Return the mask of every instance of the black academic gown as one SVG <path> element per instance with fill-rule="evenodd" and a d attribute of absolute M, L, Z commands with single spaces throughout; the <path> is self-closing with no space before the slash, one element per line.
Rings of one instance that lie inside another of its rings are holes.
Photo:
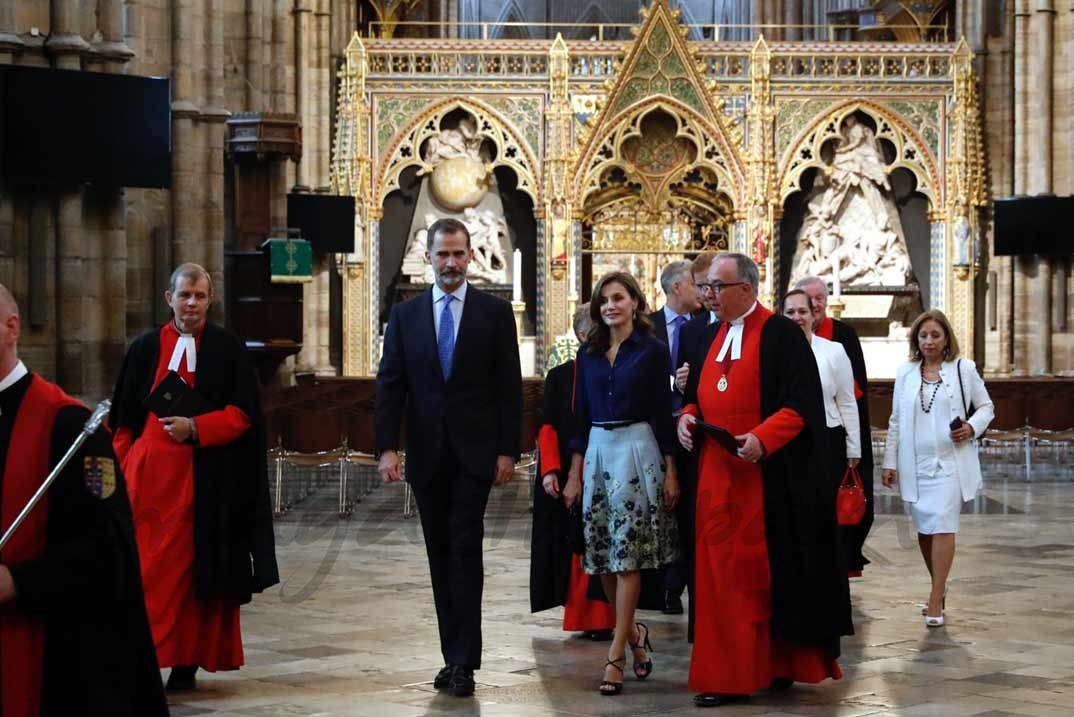
<path fill-rule="evenodd" d="M 833 320 L 832 339 L 843 346 L 850 360 L 855 381 L 863 394 L 857 401 L 860 426 L 862 455 L 858 469 L 861 476 L 866 499 L 866 514 L 856 526 L 842 526 L 841 531 L 845 559 L 848 571 L 859 572 L 870 562 L 863 556 L 863 547 L 874 521 L 874 482 L 873 478 L 874 460 L 872 449 L 871 430 L 869 407 L 869 386 L 863 353 L 859 339 L 853 328 L 841 321 Z"/>
<path fill-rule="evenodd" d="M 802 432 L 763 463 L 766 540 L 771 578 L 771 625 L 773 637 L 792 642 L 824 646 L 832 659 L 839 656 L 839 636 L 853 634 L 849 589 L 831 490 L 826 423 L 816 359 L 798 326 L 782 316 L 772 316 L 764 325 L 761 335 L 760 357 L 761 421 L 783 408 L 791 408 L 806 421 Z M 694 348 L 691 365 L 701 366 L 716 335 L 718 325 L 709 325 Z M 696 404 L 700 371 L 692 371 L 683 403 Z M 719 424 L 719 416 L 705 418 Z"/>
<path fill-rule="evenodd" d="M 103 428 L 88 438 L 48 491 L 46 548 L 39 556 L 10 567 L 17 592 L 16 610 L 45 618 L 45 639 L 41 717 L 69 717 L 73 715 L 107 715 L 117 717 L 152 717 L 169 714 L 146 612 L 126 483 L 113 453 L 110 434 Z M 78 405 L 60 409 L 51 429 L 49 466 L 58 464 L 90 415 L 87 409 Z M 114 492 L 105 498 L 92 495 L 86 487 L 85 458 L 94 455 L 114 462 Z M 0 470 L 6 463 L 10 435 L 10 422 L 0 427 Z M 19 403 L 33 374 L 29 374 L 3 393 L 16 392 Z M 18 659 L 5 654 L 2 659 Z"/>
<path fill-rule="evenodd" d="M 230 404 L 246 412 L 252 427 L 226 447 L 194 447 L 195 557 L 195 591 L 199 599 L 232 599 L 246 604 L 252 595 L 279 583 L 267 473 L 265 431 L 257 379 L 241 339 L 212 323 L 206 325 L 199 345 L 195 378 L 196 391 L 218 409 Z M 136 338 L 128 349 L 115 390 L 110 421 L 113 428 L 126 427 L 132 431 L 134 440 L 140 436 L 148 413 L 142 401 L 151 391 L 160 352 L 159 327 Z"/>
<path fill-rule="evenodd" d="M 531 613 L 566 604 L 569 582 L 572 553 L 582 547 L 574 544 L 581 537 L 581 513 L 578 509 L 569 514 L 561 498 L 554 499 L 542 489 L 543 467 L 535 475 L 531 545 L 530 590 Z M 574 434 L 572 403 L 575 364 L 573 360 L 550 369 L 545 379 L 540 420 L 542 426 L 549 425 L 555 430 L 559 441 L 559 457 L 561 469 L 557 477 L 561 493 L 565 484 L 571 459 L 568 439 Z"/>

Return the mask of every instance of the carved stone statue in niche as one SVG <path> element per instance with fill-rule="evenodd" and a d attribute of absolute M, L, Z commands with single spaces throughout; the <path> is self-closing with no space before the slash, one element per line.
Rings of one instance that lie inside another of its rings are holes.
<path fill-rule="evenodd" d="M 471 117 L 463 117 L 456 128 L 445 128 L 429 139 L 424 153 L 423 160 L 434 169 L 446 160 L 457 158 L 467 158 L 477 162 L 482 162 L 481 149 L 483 138 L 479 136 L 476 120 Z"/>
<path fill-rule="evenodd" d="M 468 268 L 467 277 L 471 282 L 501 284 L 507 281 L 507 263 L 505 259 L 504 246 L 508 239 L 508 229 L 504 218 L 495 216 L 491 211 L 466 208 L 461 220 L 470 232 L 474 257 Z M 428 230 L 438 218 L 435 214 L 427 213 L 424 217 L 424 226 L 415 231 L 407 248 L 402 265 L 402 272 L 411 283 L 432 283 L 434 279 L 431 265 L 426 257 Z"/>
<path fill-rule="evenodd" d="M 405 283 L 428 284 L 433 282 L 432 268 L 426 257 L 428 230 L 437 219 L 451 217 L 460 221 L 469 229 L 474 256 L 468 268 L 468 279 L 475 283 L 508 285 L 513 261 L 511 235 L 504 217 L 504 209 L 495 175 L 489 164 L 497 148 L 494 138 L 482 129 L 482 122 L 467 110 L 458 107 L 440 119 L 437 130 L 420 147 L 422 166 L 418 174 L 422 178 L 412 217 L 401 269 Z"/>
<path fill-rule="evenodd" d="M 792 283 L 807 275 L 815 275 L 831 283 L 834 271 L 838 271 L 841 285 L 905 286 L 911 278 L 911 265 L 897 208 L 894 202 L 882 152 L 872 129 L 852 115 L 846 118 L 840 130 L 842 140 L 835 150 L 831 165 L 818 174 L 797 243 L 791 279 Z"/>

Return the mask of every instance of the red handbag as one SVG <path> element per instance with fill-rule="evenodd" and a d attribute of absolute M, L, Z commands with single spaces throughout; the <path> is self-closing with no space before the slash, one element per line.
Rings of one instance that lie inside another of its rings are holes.
<path fill-rule="evenodd" d="M 866 499 L 861 479 L 857 469 L 848 467 L 840 484 L 837 495 L 836 508 L 838 524 L 842 526 L 850 526 L 859 524 L 866 513 Z"/>

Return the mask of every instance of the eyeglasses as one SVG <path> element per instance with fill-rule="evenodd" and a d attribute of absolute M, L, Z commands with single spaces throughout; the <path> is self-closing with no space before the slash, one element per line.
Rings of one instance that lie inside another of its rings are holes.
<path fill-rule="evenodd" d="M 715 293 L 719 293 L 725 288 L 733 286 L 742 285 L 746 284 L 747 282 L 740 281 L 738 282 L 729 282 L 725 283 L 721 282 L 707 283 L 701 283 L 696 285 L 699 290 L 703 293 L 710 292 Z"/>

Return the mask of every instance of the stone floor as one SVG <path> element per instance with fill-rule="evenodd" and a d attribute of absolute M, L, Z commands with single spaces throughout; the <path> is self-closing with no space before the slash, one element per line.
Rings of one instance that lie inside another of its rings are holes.
<path fill-rule="evenodd" d="M 374 491 L 347 522 L 330 512 L 334 494 L 328 486 L 279 523 L 277 532 L 283 585 L 256 599 L 243 613 L 247 666 L 234 673 L 200 674 L 197 692 L 173 698 L 173 715 L 373 715 L 381 717 L 433 714 L 497 716 L 695 713 L 685 684 L 690 654 L 683 617 L 641 612 L 653 631 L 655 675 L 644 683 L 628 678 L 620 698 L 603 698 L 595 692 L 607 645 L 579 639 L 560 631 L 561 609 L 535 615 L 528 611 L 529 525 L 527 486 L 520 481 L 494 492 L 487 517 L 484 662 L 475 699 L 460 699 L 436 693 L 429 681 L 442 664 L 419 522 L 402 519 L 402 486 L 387 486 Z M 944 629 L 926 630 L 917 605 L 927 594 L 926 574 L 907 520 L 895 498 L 879 499 L 876 525 L 867 548 L 871 563 L 864 578 L 851 581 L 857 634 L 843 643 L 843 680 L 758 697 L 746 705 L 719 709 L 720 715 L 902 715 L 908 717 L 981 715 L 1069 716 L 1074 708 L 1074 483 L 1053 481 L 1004 483 L 993 479 L 983 497 L 963 516 Z"/>

